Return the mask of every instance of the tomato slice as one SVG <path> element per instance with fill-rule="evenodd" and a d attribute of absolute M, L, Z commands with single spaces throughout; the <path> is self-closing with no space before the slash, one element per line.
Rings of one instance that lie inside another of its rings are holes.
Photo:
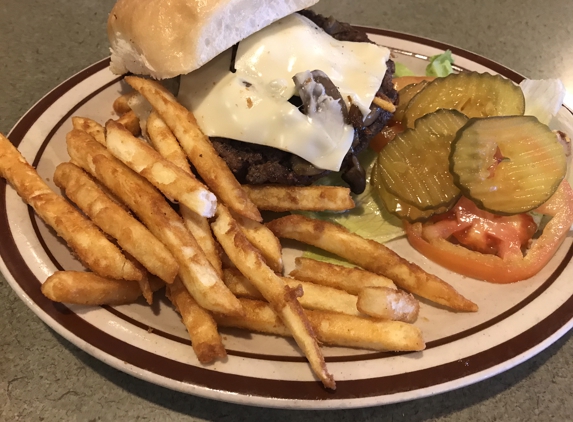
<path fill-rule="evenodd" d="M 447 217 L 427 223 L 405 223 L 406 234 L 411 245 L 426 257 L 447 268 L 463 275 L 496 283 L 510 283 L 529 278 L 539 272 L 551 258 L 564 239 L 573 223 L 573 191 L 567 181 L 563 181 L 553 196 L 535 211 L 551 217 L 539 238 L 533 242 L 524 256 L 521 252 L 521 246 L 527 243 L 533 229 L 528 218 L 497 221 L 486 214 L 479 216 L 482 220 L 476 228 L 475 216 L 468 218 L 472 213 L 472 208 L 465 208 L 463 201 L 459 208 L 457 218 Z M 452 243 L 447 239 L 452 235 L 462 244 L 466 241 L 468 247 Z M 487 235 L 480 231 L 484 224 L 489 224 Z M 482 252 L 497 252 L 495 254 Z M 471 230 L 472 225 L 476 230 Z"/>
<path fill-rule="evenodd" d="M 454 207 L 446 213 L 433 218 L 433 226 L 427 228 L 428 236 L 438 235 L 436 231 L 441 232 L 441 237 L 446 238 L 451 236 L 462 245 L 469 249 L 487 254 L 495 254 L 503 258 L 512 254 L 521 256 L 522 248 L 526 247 L 538 228 L 530 214 L 520 214 L 509 216 L 501 216 L 479 209 L 475 203 L 465 197 L 461 197 Z"/>

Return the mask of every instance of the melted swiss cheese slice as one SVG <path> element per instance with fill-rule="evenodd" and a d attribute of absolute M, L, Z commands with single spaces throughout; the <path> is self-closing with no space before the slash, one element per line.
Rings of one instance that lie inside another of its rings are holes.
<path fill-rule="evenodd" d="M 235 59 L 236 73 L 230 72 L 231 50 L 224 52 L 199 69 L 182 77 L 179 98 L 182 104 L 193 112 L 202 131 L 210 137 L 223 137 L 273 147 L 296 154 L 321 169 L 338 171 L 344 157 L 352 143 L 354 131 L 352 127 L 341 122 L 340 118 L 332 120 L 332 124 L 343 124 L 342 130 L 328 130 L 328 122 L 301 113 L 298 108 L 288 102 L 289 98 L 297 93 L 292 77 L 297 73 L 319 69 L 326 73 L 337 87 L 349 107 L 350 101 L 358 106 L 364 115 L 368 114 L 370 105 L 382 82 L 390 53 L 388 49 L 371 43 L 342 42 L 334 39 L 308 19 L 298 14 L 293 14 L 278 21 L 240 42 Z"/>

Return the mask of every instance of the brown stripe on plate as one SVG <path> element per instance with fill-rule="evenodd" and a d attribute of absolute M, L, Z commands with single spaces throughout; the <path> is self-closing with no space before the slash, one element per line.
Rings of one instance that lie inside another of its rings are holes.
<path fill-rule="evenodd" d="M 119 360 L 116 368 L 138 375 L 121 365 L 122 361 L 171 380 L 179 381 L 223 393 L 229 401 L 237 401 L 236 394 L 251 395 L 273 399 L 269 404 L 280 405 L 280 399 L 321 400 L 336 400 L 373 397 L 416 390 L 455 380 L 487 370 L 528 351 L 550 337 L 573 318 L 573 296 L 549 316 L 521 334 L 495 347 L 460 360 L 409 373 L 363 380 L 339 381 L 336 393 L 324 390 L 318 382 L 271 380 L 229 374 L 184 364 L 140 349 L 115 338 L 86 322 L 64 305 L 53 303 L 43 296 L 39 288 L 39 282 L 18 251 L 8 224 L 6 208 L 6 184 L 0 182 L 0 231 L 8 234 L 0 244 L 0 254 L 14 279 L 35 304 L 49 316 L 38 313 L 49 325 L 63 327 L 71 335 L 84 340 L 103 352 Z M 56 88 L 33 107 L 18 123 L 9 136 L 14 144 L 18 145 L 31 126 L 54 101 L 81 81 L 107 66 L 110 61 L 104 60 L 84 70 Z M 456 55 L 470 59 L 516 81 L 521 81 L 523 77 L 497 63 L 476 54 L 432 40 L 391 31 L 363 28 L 368 32 L 424 44 L 442 49 L 450 49 Z M 559 267 L 565 266 L 571 257 L 571 249 Z M 208 390 L 198 390 L 196 394 L 208 396 Z M 178 387 L 171 386 L 188 392 L 190 388 Z"/>

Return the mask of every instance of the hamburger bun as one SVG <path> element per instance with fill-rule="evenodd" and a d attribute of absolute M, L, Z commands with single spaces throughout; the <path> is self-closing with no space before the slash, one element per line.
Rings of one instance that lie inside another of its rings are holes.
<path fill-rule="evenodd" d="M 276 21 L 299 10 L 312 6 L 317 0 L 119 0 L 111 11 L 108 20 L 107 31 L 111 46 L 111 70 L 118 75 L 130 72 L 141 75 L 149 75 L 157 79 L 164 79 L 186 74 L 200 67 L 219 54 L 243 39 Z"/>

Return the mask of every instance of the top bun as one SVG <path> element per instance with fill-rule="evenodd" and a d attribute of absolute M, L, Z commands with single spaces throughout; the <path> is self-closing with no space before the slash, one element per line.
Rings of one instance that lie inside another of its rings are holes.
<path fill-rule="evenodd" d="M 157 79 L 164 79 L 191 72 L 243 39 L 279 19 L 318 2 L 318 0 L 118 0 L 109 16 L 107 30 L 111 46 L 111 70 L 119 75 L 128 72 L 143 75 L 150 75 Z"/>

